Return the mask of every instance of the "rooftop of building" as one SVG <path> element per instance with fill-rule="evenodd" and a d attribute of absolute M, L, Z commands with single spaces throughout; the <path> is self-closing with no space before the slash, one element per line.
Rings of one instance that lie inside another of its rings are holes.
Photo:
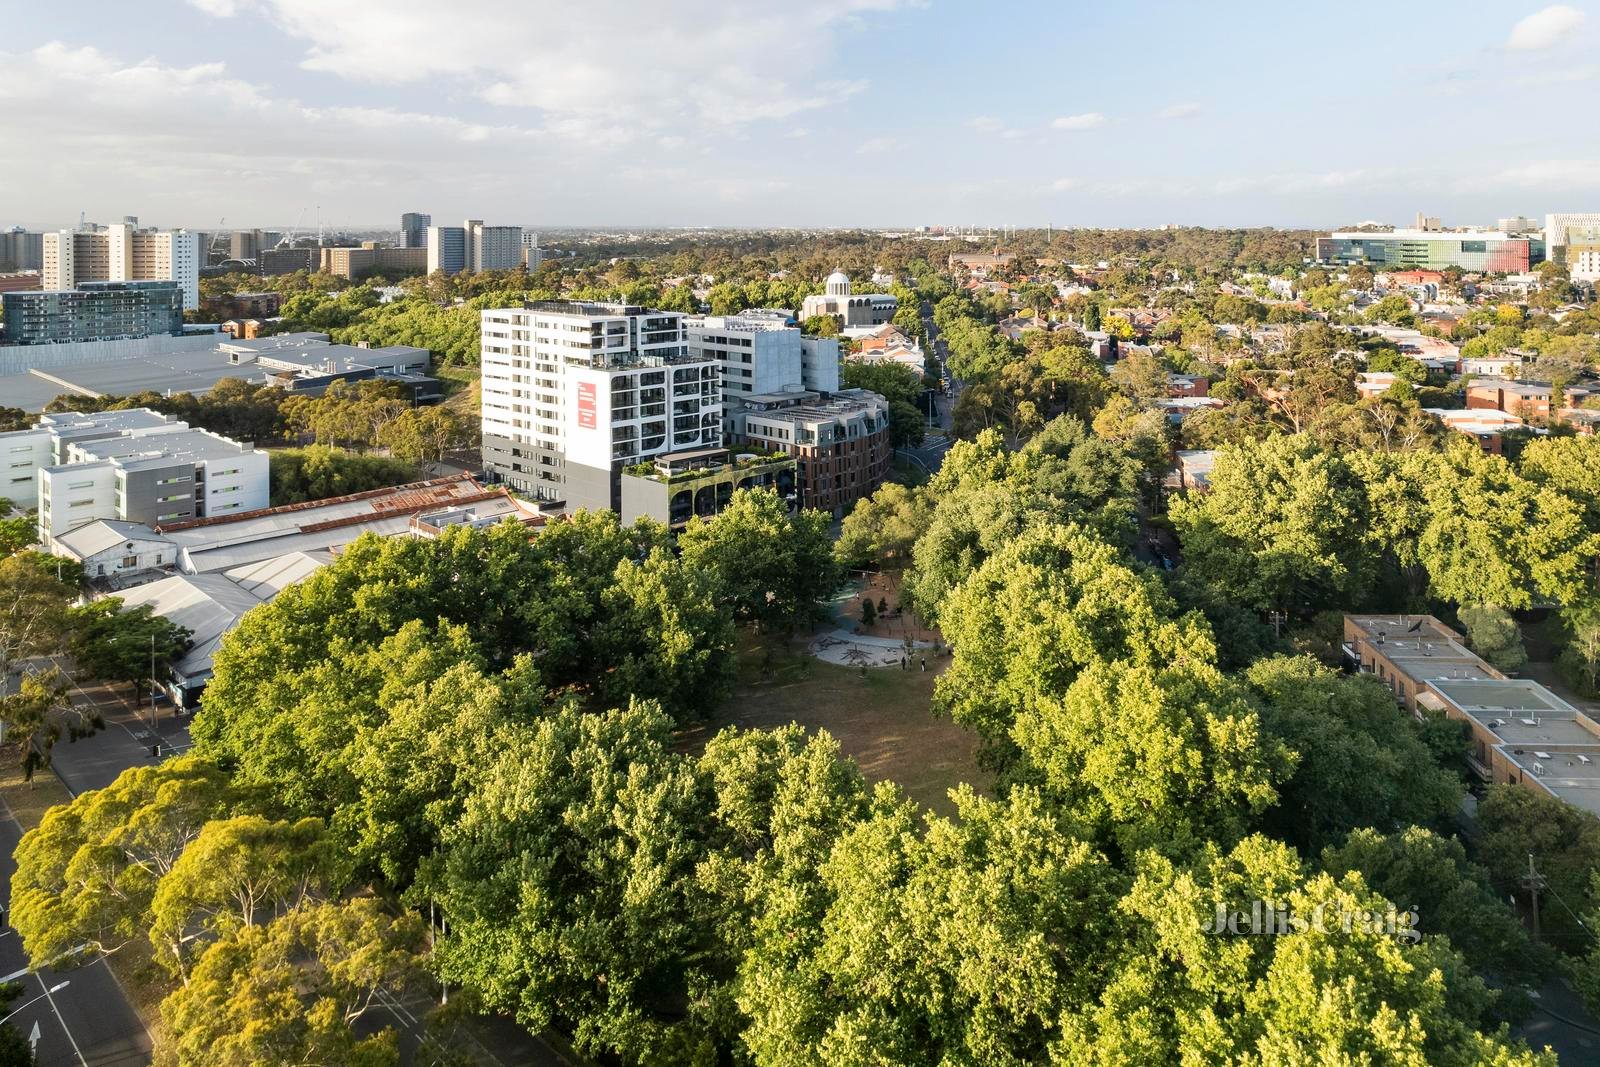
<path fill-rule="evenodd" d="M 794 313 L 783 309 L 748 309 L 732 315 L 708 315 L 685 318 L 685 326 L 691 330 L 760 332 L 767 331 L 778 331 L 797 328 Z"/>
<path fill-rule="evenodd" d="M 658 316 L 678 319 L 683 317 L 681 313 L 658 310 L 644 306 L 605 302 L 567 301 L 558 300 L 554 301 L 524 301 L 522 310 L 587 318 L 610 318 L 644 316 Z"/>
<path fill-rule="evenodd" d="M 331 344 L 260 351 L 254 359 L 260 366 L 297 370 L 309 373 L 336 373 L 370 366 L 375 362 L 390 363 L 399 358 L 409 363 L 427 363 L 430 355 L 429 350 L 412 346 L 399 345 L 371 348 L 340 344 Z"/>
<path fill-rule="evenodd" d="M 15 290 L 0 295 L 6 298 L 37 299 L 52 296 L 92 293 L 136 291 L 166 291 L 177 292 L 181 290 L 181 283 L 170 280 L 127 280 L 123 281 L 84 281 L 69 289 L 52 289 Z"/>
<path fill-rule="evenodd" d="M 1519 428 L 1524 424 L 1523 419 L 1515 415 L 1490 408 L 1448 409 L 1423 408 L 1426 412 L 1438 418 L 1447 425 L 1462 432 L 1483 434 L 1503 432 L 1508 429 Z"/>
<path fill-rule="evenodd" d="M 197 572 L 224 571 L 297 552 L 314 553 L 337 550 L 365 532 L 391 536 L 407 532 L 413 516 L 453 508 L 471 508 L 475 517 L 489 519 L 512 518 L 529 524 L 541 521 L 538 513 L 500 489 L 488 489 L 465 474 L 304 503 L 157 526 L 154 531 L 181 547 L 187 556 L 187 569 Z"/>
<path fill-rule="evenodd" d="M 1509 234 L 1503 231 L 1425 230 L 1411 228 L 1397 228 L 1392 230 L 1380 231 L 1335 231 L 1328 236 L 1334 239 L 1390 239 L 1413 240 L 1494 240 L 1498 241 L 1540 239 L 1538 235 L 1518 234 Z"/>
<path fill-rule="evenodd" d="M 260 452 L 249 446 L 206 430 L 187 428 L 161 434 L 100 438 L 76 442 L 73 447 L 85 455 L 88 463 L 105 462 L 124 470 L 140 470 L 166 467 L 176 463 L 201 462 L 238 456 L 247 452 Z M 47 473 L 80 469 L 84 464 L 64 464 L 43 468 Z"/>
<path fill-rule="evenodd" d="M 149 606 L 153 612 L 190 631 L 192 645 L 172 664 L 178 674 L 189 678 L 208 672 L 224 635 L 236 625 L 243 614 L 267 599 L 219 574 L 178 574 L 147 584 L 132 587 L 118 592 L 125 608 Z"/>
<path fill-rule="evenodd" d="M 1496 730 L 1504 741 L 1528 742 L 1541 741 L 1553 744 L 1600 743 L 1600 737 L 1576 725 L 1577 709 L 1537 682 L 1530 679 L 1464 677 L 1431 679 L 1429 687 L 1465 714 Z"/>
<path fill-rule="evenodd" d="M 69 437 L 77 433 L 92 431 L 127 431 L 182 424 L 148 408 L 131 408 L 96 412 L 70 412 L 48 413 L 41 416 L 35 428 L 49 430 L 61 437 Z M 26 430 L 15 433 L 30 433 Z"/>
<path fill-rule="evenodd" d="M 1600 745 L 1590 752 L 1558 751 L 1544 751 L 1530 746 L 1506 743 L 1495 747 L 1502 757 L 1523 771 L 1525 779 L 1536 783 L 1557 798 L 1593 814 L 1600 815 Z"/>
<path fill-rule="evenodd" d="M 724 398 L 725 407 L 731 410 L 741 410 L 764 417 L 797 422 L 824 421 L 887 408 L 887 402 L 882 396 L 864 389 L 846 389 L 830 393 L 801 390 L 776 393 L 755 393 Z"/>

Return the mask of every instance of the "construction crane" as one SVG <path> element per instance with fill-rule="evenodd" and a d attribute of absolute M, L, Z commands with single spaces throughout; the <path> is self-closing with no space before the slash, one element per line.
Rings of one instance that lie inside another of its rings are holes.
<path fill-rule="evenodd" d="M 306 210 L 303 207 L 293 227 L 281 237 L 278 247 L 285 248 L 290 248 L 294 247 L 296 237 L 304 221 Z"/>
<path fill-rule="evenodd" d="M 218 253 L 218 242 L 225 242 L 225 233 L 224 229 L 226 220 L 224 216 L 223 218 L 219 218 L 219 227 L 217 233 L 213 234 L 207 255 L 208 260 Z M 227 247 L 224 243 L 224 254 L 223 258 L 227 258 L 226 253 Z"/>

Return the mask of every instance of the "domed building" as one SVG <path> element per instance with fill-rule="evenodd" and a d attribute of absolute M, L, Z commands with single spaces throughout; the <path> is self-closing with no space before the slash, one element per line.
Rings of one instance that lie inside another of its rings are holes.
<path fill-rule="evenodd" d="M 820 315 L 832 315 L 841 328 L 878 326 L 890 322 L 897 308 L 896 297 L 886 294 L 853 294 L 850 278 L 841 270 L 835 270 L 825 279 L 825 294 L 806 297 L 802 307 L 800 317 L 801 321 Z"/>

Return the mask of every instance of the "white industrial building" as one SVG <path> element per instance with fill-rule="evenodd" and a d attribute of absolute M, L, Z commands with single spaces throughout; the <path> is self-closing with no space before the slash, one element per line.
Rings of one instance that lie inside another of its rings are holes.
<path fill-rule="evenodd" d="M 315 573 L 361 535 L 433 538 L 454 525 L 485 526 L 510 519 L 530 528 L 542 524 L 545 516 L 501 490 L 486 488 L 464 474 L 323 500 L 218 517 L 155 524 L 100 520 L 62 534 L 51 547 L 55 554 L 81 563 L 92 584 L 114 591 L 128 608 L 148 604 L 155 613 L 191 631 L 193 646 L 173 664 L 172 696 L 184 707 L 193 706 L 211 674 L 213 657 L 223 637 L 245 612 Z"/>
<path fill-rule="evenodd" d="M 199 308 L 199 269 L 203 262 L 200 233 L 183 230 L 140 229 L 134 217 L 121 223 L 77 231 L 65 230 L 44 233 L 41 289 L 48 291 L 75 290 L 84 282 L 103 281 L 170 280 L 178 283 L 183 293 L 183 306 L 187 309 Z"/>
<path fill-rule="evenodd" d="M 482 312 L 481 389 L 484 466 L 511 487 L 536 499 L 565 501 L 567 508 L 620 509 L 620 469 L 670 453 L 719 447 L 721 443 L 721 360 L 691 352 L 681 314 L 628 305 L 550 301 Z"/>
<path fill-rule="evenodd" d="M 33 428 L 0 434 L 0 448 L 8 459 L 7 498 L 36 505 L 40 543 L 49 548 L 61 534 L 101 519 L 153 523 L 229 514 L 267 506 L 269 485 L 268 458 L 263 451 L 145 409 L 95 413 L 45 414 Z"/>

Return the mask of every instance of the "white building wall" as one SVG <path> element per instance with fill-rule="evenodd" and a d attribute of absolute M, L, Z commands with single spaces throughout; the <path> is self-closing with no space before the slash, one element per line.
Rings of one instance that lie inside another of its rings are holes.
<path fill-rule="evenodd" d="M 207 517 L 232 514 L 269 507 L 269 455 L 258 450 L 222 458 L 204 460 L 196 466 L 204 470 L 206 491 L 202 514 Z"/>
<path fill-rule="evenodd" d="M 38 523 L 41 542 L 48 547 L 54 537 L 94 520 L 118 518 L 115 467 L 109 463 L 65 465 L 43 468 L 39 472 L 38 507 Z"/>
<path fill-rule="evenodd" d="M 801 337 L 802 365 L 802 384 L 804 389 L 823 392 L 834 392 L 840 388 L 840 346 L 838 340 L 833 338 Z"/>
<path fill-rule="evenodd" d="M 39 470 L 53 463 L 51 434 L 46 429 L 35 428 L 0 434 L 0 466 L 4 473 L 0 475 L 0 497 L 11 501 L 14 506 L 23 509 L 36 506 L 38 500 Z"/>

